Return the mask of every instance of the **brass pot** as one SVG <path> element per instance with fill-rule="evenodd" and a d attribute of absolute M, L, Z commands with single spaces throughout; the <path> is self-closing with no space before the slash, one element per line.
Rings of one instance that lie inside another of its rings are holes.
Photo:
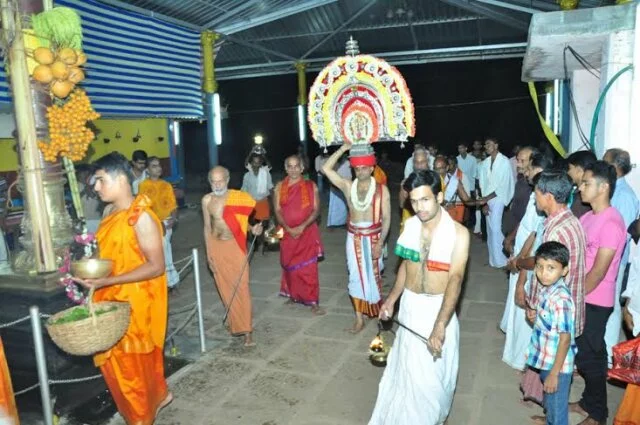
<path fill-rule="evenodd" d="M 279 242 L 284 235 L 284 231 L 281 226 L 272 226 L 265 230 L 263 237 L 266 244 L 274 247 L 279 246 Z"/>
<path fill-rule="evenodd" d="M 112 273 L 113 267 L 113 261 L 106 259 L 91 259 L 88 258 L 77 261 L 71 262 L 71 272 L 73 276 L 82 279 L 96 279 L 106 277 Z"/>

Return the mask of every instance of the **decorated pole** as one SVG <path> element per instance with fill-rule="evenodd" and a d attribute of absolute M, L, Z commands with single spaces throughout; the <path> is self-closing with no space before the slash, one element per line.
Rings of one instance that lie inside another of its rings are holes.
<path fill-rule="evenodd" d="M 13 257 L 13 267 L 16 272 L 49 271 L 58 271 L 74 240 L 74 224 L 67 210 L 64 197 L 65 175 L 67 175 L 80 231 L 86 233 L 73 162 L 83 159 L 95 135 L 86 124 L 100 116 L 92 108 L 88 97 L 84 91 L 75 86 L 85 79 L 83 67 L 87 59 L 82 50 L 82 30 L 80 17 L 75 10 L 65 7 L 53 7 L 50 0 L 20 0 L 18 11 L 29 14 L 30 28 L 15 27 L 16 39 L 21 40 L 20 57 L 9 57 L 9 64 L 12 68 L 17 63 L 22 66 L 22 74 L 11 70 L 13 97 L 19 137 L 21 168 L 19 187 L 25 196 L 25 211 L 21 225 L 22 233 L 19 239 L 22 248 Z M 23 133 L 19 122 L 30 116 L 31 124 L 29 138 L 30 154 L 22 146 Z M 43 193 L 44 202 L 38 203 L 38 198 L 34 199 L 33 174 L 32 169 L 38 170 L 39 181 L 35 189 Z M 48 250 L 36 236 L 42 234 L 42 222 L 48 223 Z M 45 268 L 38 258 L 46 254 L 50 258 Z M 15 0 L 1 0 L 6 4 L 16 4 Z M 18 90 L 27 90 L 29 96 L 22 95 Z M 13 15 L 18 25 L 22 22 L 16 18 L 23 15 Z"/>
<path fill-rule="evenodd" d="M 56 264 L 45 198 L 40 157 L 37 142 L 35 115 L 32 106 L 33 101 L 25 51 L 24 35 L 19 11 L 15 2 L 10 4 L 9 0 L 0 0 L 0 6 L 2 10 L 2 24 L 4 41 L 8 48 L 7 57 L 12 94 L 17 133 L 17 137 L 25 187 L 24 194 L 27 206 L 31 212 L 31 239 L 34 249 L 36 271 L 41 272 L 52 271 L 56 269 Z"/>
<path fill-rule="evenodd" d="M 218 146 L 221 142 L 221 124 L 219 95 L 217 93 L 217 83 L 215 78 L 214 47 L 215 41 L 219 38 L 218 34 L 211 31 L 206 31 L 201 34 L 201 41 L 203 60 L 203 89 L 205 96 L 205 111 L 207 122 L 207 140 L 209 156 L 209 165 L 211 169 L 218 164 Z"/>

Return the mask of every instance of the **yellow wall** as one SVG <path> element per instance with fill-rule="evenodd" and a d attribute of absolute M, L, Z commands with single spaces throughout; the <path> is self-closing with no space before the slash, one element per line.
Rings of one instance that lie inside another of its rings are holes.
<path fill-rule="evenodd" d="M 125 156 L 130 159 L 134 150 L 144 150 L 150 156 L 157 156 L 161 158 L 165 158 L 169 157 L 169 143 L 167 123 L 167 119 L 157 119 L 132 120 L 121 120 L 101 119 L 94 122 L 95 127 L 100 131 L 90 148 L 90 154 L 86 156 L 86 161 L 92 161 L 99 158 L 104 155 L 114 151 L 120 152 Z M 136 144 L 131 140 L 139 133 L 142 137 Z M 117 140 L 115 136 L 119 130 L 121 138 Z M 105 138 L 111 139 L 109 143 L 104 143 Z M 160 136 L 164 139 L 161 142 L 157 140 Z"/>
<path fill-rule="evenodd" d="M 167 123 L 167 119 L 153 119 L 131 120 L 123 120 L 101 119 L 94 122 L 95 127 L 100 131 L 90 146 L 89 153 L 83 162 L 90 162 L 116 150 L 130 159 L 134 150 L 145 150 L 149 156 L 156 156 L 163 158 L 169 158 L 169 141 Z M 0 172 L 18 170 L 18 158 L 15 150 L 15 141 L 11 139 L 0 139 Z M 136 144 L 132 140 L 139 132 L 142 137 Z M 116 134 L 119 130 L 121 138 L 116 140 Z M 109 143 L 104 143 L 105 138 L 111 139 Z M 164 139 L 158 142 L 159 137 Z"/>

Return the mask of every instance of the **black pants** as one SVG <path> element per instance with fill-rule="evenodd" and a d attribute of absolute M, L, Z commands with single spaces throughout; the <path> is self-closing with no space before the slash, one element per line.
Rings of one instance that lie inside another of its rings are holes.
<path fill-rule="evenodd" d="M 605 422 L 608 416 L 607 401 L 607 353 L 604 338 L 607 321 L 614 307 L 602 307 L 586 303 L 585 308 L 585 323 L 582 335 L 576 339 L 578 350 L 576 357 L 576 365 L 579 372 L 585 381 L 585 387 L 579 405 L 588 413 L 590 417 L 600 422 Z"/>

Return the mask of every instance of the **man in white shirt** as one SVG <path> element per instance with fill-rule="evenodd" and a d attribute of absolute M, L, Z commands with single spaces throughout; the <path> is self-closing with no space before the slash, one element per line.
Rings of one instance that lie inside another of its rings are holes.
<path fill-rule="evenodd" d="M 434 162 L 436 158 L 438 155 L 438 150 L 436 146 L 434 145 L 428 145 L 427 149 L 429 153 L 429 169 L 432 170 L 434 169 Z"/>
<path fill-rule="evenodd" d="M 132 192 L 134 196 L 138 194 L 138 190 L 139 184 L 143 181 L 148 178 L 147 169 L 147 162 L 148 158 L 147 153 L 143 150 L 135 150 L 132 155 L 132 168 L 134 176 L 134 180 L 132 182 Z"/>
<path fill-rule="evenodd" d="M 477 173 L 477 159 L 468 153 L 468 149 L 466 145 L 461 142 L 458 146 L 459 155 L 456 157 L 457 165 L 464 175 L 463 184 L 465 191 L 473 197 L 473 192 L 475 192 L 475 181 Z"/>
<path fill-rule="evenodd" d="M 255 221 L 261 222 L 269 219 L 271 215 L 270 202 L 270 197 L 274 186 L 272 182 L 272 178 L 270 172 L 263 155 L 255 153 L 252 153 L 249 158 L 249 163 L 247 166 L 247 171 L 244 176 L 241 190 L 250 194 L 256 202 L 254 217 Z"/>
<path fill-rule="evenodd" d="M 416 151 L 420 151 L 425 150 L 424 146 L 420 144 L 415 144 L 414 146 L 414 150 L 412 155 L 406 162 L 404 170 L 404 179 L 406 179 L 414 170 L 414 155 Z M 429 163 L 432 164 L 431 160 Z"/>
<path fill-rule="evenodd" d="M 483 196 L 477 201 L 478 205 L 483 205 L 482 209 L 487 221 L 487 241 L 489 252 L 489 266 L 496 268 L 504 268 L 507 264 L 507 259 L 503 252 L 503 246 L 504 236 L 502 232 L 502 218 L 504 209 L 511 201 L 514 195 L 515 181 L 509 158 L 499 152 L 499 144 L 496 138 L 488 138 L 485 143 L 485 149 L 488 156 L 482 163 L 479 179 L 480 187 Z"/>

